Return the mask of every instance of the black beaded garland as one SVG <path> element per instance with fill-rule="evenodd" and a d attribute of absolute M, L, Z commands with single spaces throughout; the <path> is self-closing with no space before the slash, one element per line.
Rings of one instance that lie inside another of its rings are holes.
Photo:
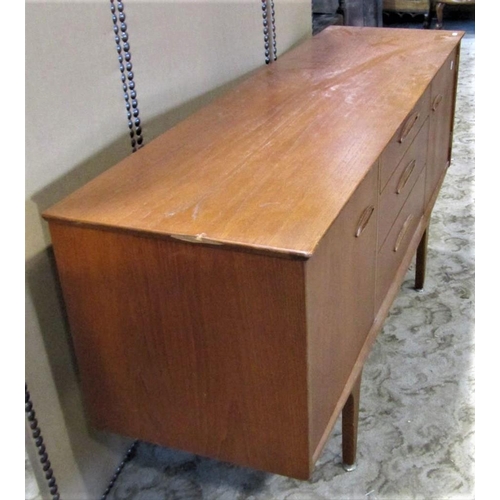
<path fill-rule="evenodd" d="M 273 50 L 273 60 L 277 61 L 276 33 L 274 0 L 269 0 L 269 4 L 267 0 L 261 0 L 262 18 L 264 39 L 265 59 L 266 64 L 269 64 L 271 61 L 271 57 L 269 39 L 269 26 L 271 27 L 271 31 Z"/>
<path fill-rule="evenodd" d="M 40 462 L 42 466 L 48 484 L 49 490 L 52 496 L 52 500 L 60 500 L 56 479 L 49 460 L 48 455 L 37 419 L 35 417 L 35 412 L 29 391 L 28 390 L 27 384 L 25 384 L 25 409 L 26 417 L 29 423 L 30 428 L 32 431 L 32 435 L 35 440 L 35 444 L 37 448 Z"/>
<path fill-rule="evenodd" d="M 117 480 L 120 474 L 125 466 L 127 462 L 131 460 L 135 454 L 139 440 L 135 440 L 132 444 L 126 453 L 122 461 L 117 467 L 114 472 L 107 487 L 102 496 L 100 500 L 106 500 L 106 499 Z M 140 139 L 142 143 L 142 136 Z M 133 139 L 132 142 L 136 142 Z"/>
<path fill-rule="evenodd" d="M 136 129 L 134 132 L 134 122 L 130 121 L 132 117 L 137 118 L 139 114 L 138 106 L 136 98 L 137 96 L 135 88 L 134 75 L 132 68 L 128 28 L 125 22 L 126 16 L 124 11 L 125 6 L 123 1 L 110 0 L 110 6 L 112 15 L 113 29 L 115 36 L 116 49 L 118 54 L 119 67 L 127 114 L 128 124 L 130 131 L 132 151 L 135 152 L 143 143 L 142 132 L 136 119 L 135 124 Z M 130 96 L 134 100 L 133 105 L 134 111 L 131 113 L 129 100 Z M 123 65 L 124 60 L 127 63 Z"/>
<path fill-rule="evenodd" d="M 268 37 L 269 30 L 268 29 L 267 14 L 268 16 L 267 7 L 267 1 L 265 0 L 261 0 L 262 4 L 261 5 L 262 10 L 263 22 L 264 29 L 263 29 L 265 45 L 265 60 L 266 64 L 270 64 L 270 53 L 269 49 L 266 45 Z"/>
<path fill-rule="evenodd" d="M 273 58 L 275 62 L 277 59 L 277 55 L 276 36 L 275 15 L 274 0 L 270 0 L 271 27 L 273 42 Z"/>

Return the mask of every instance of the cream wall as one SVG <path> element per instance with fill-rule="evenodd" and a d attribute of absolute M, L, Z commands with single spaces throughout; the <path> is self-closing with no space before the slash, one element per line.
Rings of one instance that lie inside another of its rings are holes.
<path fill-rule="evenodd" d="M 109 1 L 30 1 L 26 3 L 26 370 L 26 379 L 63 500 L 99 498 L 130 440 L 94 431 L 87 426 L 69 334 L 54 265 L 46 223 L 39 217 L 42 211 L 131 153 L 109 5 Z M 243 75 L 263 64 L 263 38 L 259 0 L 183 2 L 124 0 L 145 144 L 235 83 Z M 275 0 L 279 55 L 311 34 L 311 0 Z M 28 433 L 26 446 L 45 497 L 49 498 L 39 467 L 32 441 Z"/>

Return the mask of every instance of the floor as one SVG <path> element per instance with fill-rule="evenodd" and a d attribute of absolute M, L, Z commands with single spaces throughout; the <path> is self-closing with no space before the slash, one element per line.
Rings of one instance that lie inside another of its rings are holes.
<path fill-rule="evenodd" d="M 359 428 L 358 469 L 348 474 L 341 467 L 340 420 L 336 426 L 310 481 L 300 481 L 236 466 L 144 443 L 139 444 L 135 458 L 126 465 L 109 495 L 112 500 L 344 500 L 474 499 L 474 227 L 474 94 L 475 44 L 474 19 L 445 19 L 445 29 L 464 29 L 467 34 L 462 43 L 454 139 L 453 161 L 435 208 L 431 224 L 426 288 L 421 294 L 413 290 L 413 264 L 364 369 Z M 402 18 L 391 24 L 398 27 L 421 28 L 420 19 Z"/>

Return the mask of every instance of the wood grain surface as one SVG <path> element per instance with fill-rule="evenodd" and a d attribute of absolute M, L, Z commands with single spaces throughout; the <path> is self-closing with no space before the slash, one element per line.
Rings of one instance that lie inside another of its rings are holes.
<path fill-rule="evenodd" d="M 95 227 L 110 227 L 167 237 L 173 236 L 204 243 L 219 243 L 306 257 L 310 256 L 351 195 L 414 106 L 461 36 L 448 32 L 333 26 L 281 57 L 275 64 L 260 69 L 233 90 L 165 133 L 43 214 L 47 219 L 73 221 Z"/>
<path fill-rule="evenodd" d="M 310 472 L 308 438 L 307 355 L 303 262 L 239 252 L 222 251 L 218 248 L 53 223 L 51 232 L 89 415 L 95 427 L 214 458 L 296 477 L 307 478 Z"/>

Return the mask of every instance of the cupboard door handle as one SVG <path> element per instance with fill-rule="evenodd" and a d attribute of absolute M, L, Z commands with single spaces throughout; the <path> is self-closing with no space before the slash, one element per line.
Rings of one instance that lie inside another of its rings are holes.
<path fill-rule="evenodd" d="M 420 112 L 417 112 L 406 121 L 401 133 L 399 140 L 399 143 L 402 143 L 408 135 L 418 120 L 420 116 Z"/>
<path fill-rule="evenodd" d="M 367 226 L 375 209 L 374 205 L 370 205 L 364 210 L 360 217 L 355 235 L 356 238 L 359 237 Z"/>
<path fill-rule="evenodd" d="M 442 94 L 438 94 L 433 100 L 432 111 L 436 111 L 443 99 L 443 95 Z"/>
<path fill-rule="evenodd" d="M 413 160 L 409 162 L 402 174 L 396 189 L 396 194 L 400 194 L 404 188 L 408 181 L 414 169 L 416 164 L 416 160 L 414 158 Z"/>
<path fill-rule="evenodd" d="M 398 251 L 403 240 L 414 216 L 412 215 L 414 214 L 410 214 L 407 218 L 403 225 L 403 226 L 397 238 L 394 248 L 394 252 Z"/>

